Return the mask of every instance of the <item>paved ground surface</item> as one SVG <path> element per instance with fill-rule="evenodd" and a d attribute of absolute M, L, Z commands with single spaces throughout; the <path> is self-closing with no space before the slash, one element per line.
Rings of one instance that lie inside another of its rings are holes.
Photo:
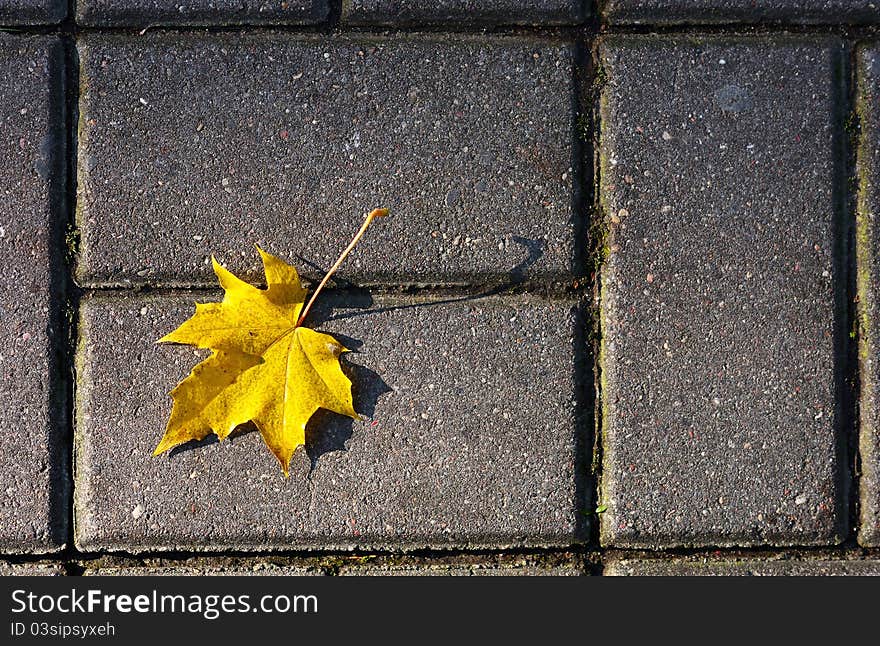
<path fill-rule="evenodd" d="M 55 24 L 60 23 L 67 13 L 67 0 L 0 0 L 0 25 L 20 26 L 27 25 Z"/>
<path fill-rule="evenodd" d="M 841 42 L 811 39 L 654 38 L 637 36 L 606 39 L 599 52 L 608 81 L 602 93 L 601 196 L 609 219 L 608 256 L 602 276 L 603 500 L 610 505 L 602 526 L 604 542 L 622 546 L 827 543 L 843 539 L 846 511 L 839 489 L 846 466 L 838 460 L 838 409 L 835 397 L 835 288 L 842 280 L 835 262 L 838 209 L 835 182 L 841 174 L 834 117 L 842 100 L 837 81 L 842 52 Z"/>
<path fill-rule="evenodd" d="M 11 564 L 0 562 L 0 576 L 59 576 L 64 575 L 65 571 L 62 565 L 54 563 L 33 563 Z"/>
<path fill-rule="evenodd" d="M 342 19 L 344 23 L 354 24 L 403 25 L 466 23 L 494 25 L 542 25 L 573 24 L 579 22 L 587 11 L 580 0 L 342 0 Z"/>
<path fill-rule="evenodd" d="M 631 559 L 612 560 L 605 568 L 604 573 L 611 576 L 876 576 L 880 575 L 880 561 L 860 558 L 847 559 L 801 558 L 792 557 L 781 559 L 770 557 L 761 559 L 755 558 L 734 558 L 726 559 L 716 558 L 683 558 L 663 560 Z"/>
<path fill-rule="evenodd" d="M 738 2 L 509 0 L 214 2 L 0 0 L 0 94 L 0 247 L 8 260 L 0 289 L 0 574 L 596 575 L 879 574 L 880 565 L 880 414 L 876 332 L 880 195 L 880 41 L 877 6 L 863 0 Z M 203 441 L 152 459 L 170 409 L 169 391 L 202 355 L 153 343 L 191 314 L 194 303 L 219 299 L 210 268 L 210 254 L 254 282 L 260 281 L 254 242 L 297 264 L 308 279 L 321 277 L 370 208 L 389 205 L 393 216 L 372 227 L 310 319 L 356 351 L 344 360 L 362 422 L 318 414 L 286 480 L 256 432 L 244 427 L 230 442 Z"/>
<path fill-rule="evenodd" d="M 0 552 L 58 550 L 67 540 L 67 452 L 66 403 L 63 399 L 57 356 L 64 339 L 58 318 L 63 293 L 59 288 L 60 263 L 55 230 L 63 185 L 59 186 L 59 172 L 64 165 L 63 68 L 62 44 L 57 37 L 20 38 L 0 33 L 0 160 L 0 248 L 9 260 L 0 287 L 0 432 L 3 438 L 0 465 Z"/>
<path fill-rule="evenodd" d="M 281 2 L 271 2 L 263 0 L 76 0 L 76 19 L 79 24 L 90 26 L 115 26 L 192 25 L 229 25 L 294 24 L 305 25 L 318 23 L 327 17 L 329 9 L 328 0 L 285 0 Z"/>
<path fill-rule="evenodd" d="M 602 5 L 603 17 L 612 24 L 698 24 L 739 23 L 746 24 L 769 23 L 813 24 L 854 23 L 880 23 L 880 13 L 874 0 L 606 0 Z"/>
<path fill-rule="evenodd" d="M 523 298 L 444 301 L 380 300 L 367 309 L 349 310 L 347 302 L 324 301 L 334 309 L 319 329 L 355 340 L 359 353 L 348 363 L 356 388 L 356 408 L 368 416 L 364 423 L 329 414 L 318 417 L 306 431 L 324 434 L 296 455 L 287 481 L 257 433 L 156 459 L 150 456 L 170 411 L 167 392 L 192 369 L 193 351 L 176 347 L 155 348 L 153 341 L 191 315 L 191 298 L 106 298 L 87 299 L 83 307 L 77 400 L 76 544 L 81 550 L 232 549 L 463 547 L 530 545 L 563 546 L 578 541 L 584 507 L 577 496 L 587 488 L 575 478 L 577 447 L 575 359 L 573 349 L 582 321 L 572 303 Z M 236 485 L 229 487 L 229 472 L 238 473 Z"/>
<path fill-rule="evenodd" d="M 78 277 L 86 285 L 173 284 L 216 284 L 207 256 L 212 252 L 232 269 L 260 278 L 254 241 L 286 258 L 305 257 L 308 276 L 330 265 L 340 252 L 339 233 L 356 231 L 366 206 L 388 205 L 396 215 L 383 224 L 381 238 L 363 246 L 341 274 L 356 281 L 403 283 L 482 282 L 489 280 L 568 278 L 576 270 L 573 187 L 575 182 L 573 46 L 559 42 L 464 37 L 298 37 L 294 35 L 225 34 L 221 36 L 153 34 L 129 37 L 85 37 L 79 43 L 82 76 L 78 221 L 81 237 Z M 192 98 L 181 106 L 181 94 Z"/>

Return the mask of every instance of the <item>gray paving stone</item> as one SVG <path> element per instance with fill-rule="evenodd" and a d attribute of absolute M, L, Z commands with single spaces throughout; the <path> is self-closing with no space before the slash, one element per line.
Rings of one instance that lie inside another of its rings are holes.
<path fill-rule="evenodd" d="M 746 559 L 671 559 L 667 560 L 649 559 L 620 560 L 607 565 L 604 572 L 605 576 L 880 576 L 880 561 L 873 559 L 817 559 L 801 558 L 788 560 Z"/>
<path fill-rule="evenodd" d="M 67 0 L 0 0 L 0 26 L 11 26 L 53 24 L 61 22 L 67 16 Z"/>
<path fill-rule="evenodd" d="M 577 508 L 583 485 L 575 480 L 577 442 L 575 358 L 580 321 L 572 304 L 531 298 L 458 302 L 383 301 L 369 309 L 340 309 L 317 329 L 341 334 L 348 347 L 362 346 L 352 360 L 356 410 L 370 416 L 358 424 L 331 414 L 317 416 L 307 432 L 308 450 L 296 452 L 287 481 L 256 432 L 156 459 L 150 455 L 162 434 L 172 403 L 167 393 L 193 366 L 198 356 L 188 348 L 155 346 L 153 341 L 192 314 L 192 297 L 93 297 L 83 303 L 78 374 L 75 510 L 77 546 L 84 550 L 362 548 L 406 548 L 456 546 L 567 545 L 581 538 L 585 516 Z"/>
<path fill-rule="evenodd" d="M 339 568 L 339 576 L 579 576 L 584 574 L 583 563 L 578 559 L 539 559 L 503 556 L 498 558 L 486 557 L 415 558 L 407 557 L 368 558 L 363 564 L 346 564 Z"/>
<path fill-rule="evenodd" d="M 328 0 L 285 0 L 281 1 L 255 0 L 77 0 L 77 23 L 90 26 L 144 26 L 167 25 L 207 25 L 314 24 L 324 21 L 328 14 Z"/>
<path fill-rule="evenodd" d="M 27 38 L 0 33 L 0 253 L 6 260 L 0 288 L 0 438 L 0 553 L 51 551 L 60 547 L 66 538 L 66 450 L 62 443 L 64 408 L 59 399 L 59 382 L 53 370 L 57 345 L 55 321 L 60 304 L 55 301 L 57 258 L 53 248 L 54 218 L 61 217 L 59 191 L 63 189 L 63 52 L 59 40 L 47 37 Z"/>
<path fill-rule="evenodd" d="M 322 575 L 326 573 L 317 562 L 310 565 L 303 562 L 292 564 L 282 564 L 269 562 L 265 559 L 247 559 L 218 557 L 194 558 L 177 561 L 161 559 L 149 559 L 142 563 L 113 562 L 115 559 L 99 559 L 97 563 L 86 562 L 83 572 L 83 576 L 305 576 Z"/>
<path fill-rule="evenodd" d="M 325 574 L 319 571 L 282 568 L 263 568 L 258 570 L 218 567 L 207 564 L 203 567 L 176 566 L 154 567 L 128 567 L 88 569 L 83 572 L 83 576 L 321 576 Z"/>
<path fill-rule="evenodd" d="M 584 9 L 582 0 L 342 0 L 342 19 L 344 23 L 393 25 L 469 23 L 503 25 L 518 24 L 573 24 L 583 19 Z"/>
<path fill-rule="evenodd" d="M 857 212 L 856 250 L 858 266 L 857 277 L 860 348 L 859 354 L 861 395 L 860 408 L 860 455 L 861 461 L 859 542 L 867 546 L 880 546 L 880 403 L 877 398 L 880 391 L 880 363 L 877 359 L 880 345 L 876 323 L 879 315 L 877 290 L 880 279 L 880 262 L 876 250 L 880 245 L 880 228 L 875 223 L 880 214 L 880 48 L 875 44 L 858 51 L 858 73 L 859 77 L 857 106 L 861 127 L 861 138 L 858 155 L 859 198 Z"/>
<path fill-rule="evenodd" d="M 857 23 L 861 22 L 874 23 L 880 21 L 880 5 L 874 0 L 604 0 L 602 12 L 604 19 L 613 24 L 672 24 L 767 23 L 824 24 Z"/>
<path fill-rule="evenodd" d="M 424 558 L 403 556 L 387 557 L 343 557 L 312 559 L 297 559 L 294 563 L 275 562 L 264 557 L 251 559 L 215 557 L 195 558 L 178 561 L 162 559 L 149 559 L 141 563 L 112 562 L 119 559 L 100 558 L 96 564 L 87 563 L 83 573 L 87 576 L 134 576 L 149 575 L 172 576 L 178 575 L 189 576 L 309 576 L 333 573 L 342 576 L 577 576 L 583 573 L 582 563 L 574 557 L 541 559 L 526 557 L 461 556 Z"/>
<path fill-rule="evenodd" d="M 575 266 L 573 190 L 573 58 L 570 46 L 537 41 L 403 37 L 358 41 L 277 35 L 221 35 L 210 36 L 86 37 L 80 50 L 85 91 L 81 103 L 78 218 L 82 239 L 78 278 L 88 284 L 213 284 L 208 256 L 213 252 L 233 269 L 260 280 L 254 242 L 290 258 L 301 253 L 308 262 L 326 270 L 359 226 L 366 211 L 383 204 L 393 213 L 370 233 L 341 273 L 361 281 L 426 282 L 483 281 L 491 278 L 541 280 L 570 274 Z"/>
<path fill-rule="evenodd" d="M 64 576 L 64 569 L 60 564 L 50 563 L 21 563 L 19 564 L 0 561 L 0 577 L 11 576 Z"/>
<path fill-rule="evenodd" d="M 843 177 L 838 161 L 840 45 L 834 40 L 622 37 L 606 40 L 600 53 L 607 81 L 602 94 L 601 196 L 610 232 L 602 288 L 603 493 L 602 542 L 608 545 L 640 547 L 836 543 L 845 536 L 845 516 L 836 401 L 835 318 L 842 319 L 835 285 L 845 285 L 835 261 L 835 242 L 842 210 L 833 186 Z"/>

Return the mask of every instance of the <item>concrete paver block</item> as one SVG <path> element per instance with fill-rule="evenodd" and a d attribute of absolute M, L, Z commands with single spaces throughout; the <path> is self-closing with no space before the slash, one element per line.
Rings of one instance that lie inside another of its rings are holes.
<path fill-rule="evenodd" d="M 67 0 L 0 0 L 0 26 L 19 26 L 56 24 L 62 21 L 67 15 Z"/>
<path fill-rule="evenodd" d="M 156 347 L 153 341 L 191 315 L 193 296 L 96 297 L 83 301 L 77 413 L 76 470 L 76 542 L 81 550 L 324 549 L 567 545 L 584 539 L 584 516 L 579 499 L 586 485 L 578 480 L 578 363 L 580 319 L 575 304 L 534 298 L 457 300 L 430 302 L 390 299 L 359 310 L 353 300 L 333 300 L 328 294 L 323 306 L 337 309 L 332 318 L 316 313 L 317 329 L 338 334 L 345 345 L 358 351 L 345 361 L 354 381 L 355 409 L 369 416 L 363 423 L 320 411 L 307 428 L 307 445 L 295 454 L 286 480 L 256 431 L 225 442 L 174 450 L 170 457 L 151 458 L 170 411 L 169 390 L 188 373 L 200 354 L 183 347 Z"/>
<path fill-rule="evenodd" d="M 58 220 L 65 217 L 60 193 L 64 186 L 63 50 L 59 39 L 47 37 L 22 37 L 0 33 L 0 252 L 6 260 L 0 287 L 0 484 L 0 553 L 45 552 L 59 549 L 67 539 L 67 461 L 64 393 L 56 357 L 63 343 L 58 326 L 61 313 L 59 286 L 60 250 L 54 248 Z"/>
<path fill-rule="evenodd" d="M 838 111 L 844 51 L 838 41 L 803 38 L 670 37 L 611 37 L 602 44 L 601 60 L 607 81 L 602 94 L 601 197 L 609 232 L 602 288 L 603 502 L 602 539 L 605 545 L 629 547 L 838 543 L 846 534 L 843 446 L 838 394 L 845 314 L 845 276 L 837 244 L 844 237 L 842 200 L 837 188 L 843 180 Z"/>
<path fill-rule="evenodd" d="M 729 23 L 768 24 L 781 23 L 806 24 L 875 23 L 880 21 L 880 12 L 875 0 L 605 0 L 602 7 L 604 19 L 612 24 L 725 24 Z"/>
<path fill-rule="evenodd" d="M 236 272 L 261 280 L 253 243 L 290 258 L 302 254 L 304 275 L 320 278 L 359 226 L 366 210 L 387 206 L 393 214 L 374 229 L 339 273 L 356 281 L 429 284 L 566 279 L 578 270 L 574 186 L 573 47 L 534 40 L 421 37 L 350 39 L 226 33 L 213 35 L 88 36 L 80 42 L 83 87 L 79 141 L 78 224 L 83 238 L 77 278 L 88 285 L 212 285 L 211 252 Z"/>
<path fill-rule="evenodd" d="M 247 25 L 284 24 L 305 25 L 319 23 L 327 19 L 328 13 L 328 0 L 287 0 L 272 2 L 264 0 L 177 0 L 77 0 L 77 24 L 95 27 L 178 25 Z"/>
<path fill-rule="evenodd" d="M 390 25 L 437 24 L 472 24 L 477 23 L 489 25 L 543 25 L 572 24 L 582 20 L 586 11 L 581 0 L 342 0 L 342 19 L 344 23 Z"/>

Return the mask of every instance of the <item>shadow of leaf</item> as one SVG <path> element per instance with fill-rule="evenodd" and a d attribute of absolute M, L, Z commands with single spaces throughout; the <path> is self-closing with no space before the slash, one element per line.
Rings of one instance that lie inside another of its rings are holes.
<path fill-rule="evenodd" d="M 310 474 L 314 469 L 319 458 L 328 452 L 347 450 L 346 445 L 353 435 L 354 419 L 323 409 L 319 409 L 310 419 L 306 427 L 305 450 L 310 462 Z M 343 370 L 353 383 L 352 392 L 355 410 L 359 414 L 370 419 L 375 413 L 376 406 L 380 397 L 393 390 L 375 371 L 344 359 L 342 363 Z M 168 453 L 172 458 L 180 454 L 219 443 L 219 438 L 213 433 L 201 440 L 194 440 L 173 448 Z M 237 427 L 227 438 L 233 441 L 237 438 L 258 432 L 256 425 L 250 422 Z M 346 337 L 347 347 L 361 346 L 362 342 Z"/>
<path fill-rule="evenodd" d="M 525 259 L 512 268 L 509 273 L 509 281 L 514 284 L 524 282 L 526 278 L 528 271 L 544 254 L 545 241 L 540 239 L 531 239 L 519 236 L 513 236 L 512 240 L 518 244 L 526 248 L 528 255 Z"/>
<path fill-rule="evenodd" d="M 346 443 L 352 438 L 354 419 L 322 409 L 320 409 L 307 423 L 305 449 L 310 461 L 310 472 L 314 470 L 318 460 L 322 455 L 334 451 L 347 450 Z M 377 404 L 381 396 L 393 390 L 376 372 L 365 367 L 344 360 L 342 369 L 353 382 L 352 391 L 355 411 L 359 414 L 370 418 L 374 415 Z"/>
<path fill-rule="evenodd" d="M 488 288 L 478 293 L 425 302 L 400 305 L 394 305 L 372 308 L 372 298 L 369 304 L 361 305 L 357 300 L 349 301 L 349 291 L 346 291 L 344 301 L 329 298 L 321 303 L 316 302 L 308 320 L 316 330 L 322 323 L 388 312 L 410 309 L 441 306 L 453 303 L 472 301 L 505 293 L 509 289 L 526 281 L 528 271 L 544 254 L 545 241 L 538 239 L 531 239 L 513 235 L 512 240 L 526 249 L 528 256 L 510 270 L 506 281 Z M 339 334 L 333 333 L 348 349 L 355 350 L 361 347 L 361 342 Z M 337 302 L 345 303 L 341 312 L 335 313 Z M 367 291 L 358 286 L 359 291 Z M 348 345 L 347 341 L 357 345 Z"/>
<path fill-rule="evenodd" d="M 193 440 L 177 446 L 169 450 L 168 455 L 172 457 L 185 452 L 213 445 L 220 442 L 219 438 L 215 434 L 211 433 L 202 440 Z M 233 442 L 236 439 L 258 431 L 257 427 L 253 423 L 249 422 L 237 427 L 226 439 Z"/>

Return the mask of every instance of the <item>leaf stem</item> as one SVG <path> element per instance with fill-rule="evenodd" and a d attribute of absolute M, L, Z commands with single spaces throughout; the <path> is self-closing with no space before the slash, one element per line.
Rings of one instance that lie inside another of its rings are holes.
<path fill-rule="evenodd" d="M 298 327 L 302 324 L 318 295 L 324 287 L 330 278 L 353 249 L 361 238 L 374 218 L 387 216 L 389 211 L 387 208 L 378 208 L 372 210 L 366 217 L 364 222 L 350 243 L 342 253 L 321 281 L 302 312 L 294 327 Z"/>

